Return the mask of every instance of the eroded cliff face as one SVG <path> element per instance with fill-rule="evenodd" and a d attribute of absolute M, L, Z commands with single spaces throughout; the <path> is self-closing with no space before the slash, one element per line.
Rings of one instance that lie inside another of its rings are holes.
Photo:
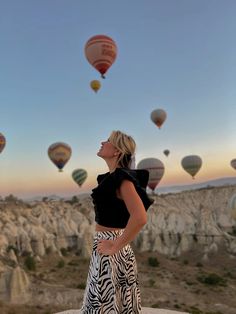
<path fill-rule="evenodd" d="M 17 251 L 19 255 L 30 253 L 35 256 L 42 257 L 47 254 L 47 251 L 60 253 L 61 248 L 73 248 L 78 249 L 82 257 L 89 257 L 92 243 L 94 226 L 90 217 L 92 205 L 90 199 L 85 199 L 83 205 L 79 203 L 72 205 L 63 201 L 58 201 L 36 202 L 29 205 L 21 203 L 19 204 L 10 204 L 3 202 L 0 206 L 0 251 L 3 256 L 10 246 Z"/>
<path fill-rule="evenodd" d="M 51 252 L 61 255 L 62 249 L 73 249 L 80 257 L 89 258 L 92 246 L 94 227 L 94 213 L 92 201 L 89 195 L 77 202 L 71 203 L 64 201 L 39 201 L 29 204 L 20 201 L 10 202 L 0 201 L 0 299 L 15 303 L 25 303 L 31 296 L 34 290 L 31 280 L 18 261 L 20 256 L 31 255 L 39 262 Z M 155 202 L 148 211 L 148 222 L 134 242 L 136 249 L 140 251 L 156 251 L 171 257 L 179 256 L 183 253 L 196 247 L 200 248 L 204 260 L 211 258 L 211 252 L 217 252 L 218 248 L 223 246 L 230 256 L 236 257 L 236 240 L 235 229 L 236 223 L 231 217 L 227 202 L 236 191 L 236 186 L 227 186 L 225 187 L 217 187 L 166 195 L 154 196 Z M 65 300 L 65 294 L 60 294 L 58 298 L 66 304 L 73 301 L 70 293 Z M 50 300 L 53 295 L 46 293 L 45 299 Z M 74 298 L 78 301 L 78 295 L 75 294 Z"/>
<path fill-rule="evenodd" d="M 139 250 L 144 251 L 156 251 L 171 256 L 178 256 L 197 245 L 202 247 L 203 258 L 206 259 L 210 256 L 208 253 L 217 251 L 219 245 L 224 245 L 229 254 L 236 255 L 236 238 L 232 233 L 236 222 L 232 219 L 228 203 L 230 198 L 236 191 L 236 186 L 229 186 L 227 187 L 207 188 L 199 190 L 159 196 L 154 197 L 155 201 L 148 213 L 148 222 L 141 232 L 135 243 Z"/>

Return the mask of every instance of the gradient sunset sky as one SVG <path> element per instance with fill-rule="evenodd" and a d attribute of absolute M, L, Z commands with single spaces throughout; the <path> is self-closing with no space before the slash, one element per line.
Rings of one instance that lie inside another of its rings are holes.
<path fill-rule="evenodd" d="M 148 157 L 160 158 L 165 166 L 165 175 L 158 186 L 196 183 L 218 178 L 235 176 L 236 172 L 230 165 L 231 159 L 236 158 L 236 57 L 236 43 L 235 39 L 236 25 L 236 0 L 121 0 L 117 1 L 67 0 L 10 0 L 1 2 L 0 11 L 0 131 L 6 138 L 7 144 L 0 156 L 0 195 L 5 196 L 11 193 L 20 197 L 55 194 L 65 196 L 88 192 L 96 185 L 96 175 L 108 171 L 105 162 L 96 155 L 102 140 L 106 140 L 111 131 L 119 129 L 133 136 L 137 143 L 136 162 Z M 89 64 L 84 55 L 84 46 L 88 39 L 97 34 L 108 35 L 114 39 L 118 47 L 118 58 L 108 71 L 105 79 Z M 72 156 L 61 174 L 47 156 L 47 149 L 51 144 L 59 141 L 69 144 L 72 149 Z M 194 181 L 181 167 L 181 158 L 192 153 L 202 157 L 203 165 Z M 167 119 L 160 131 L 150 119 L 151 110 L 163 108 L 167 113 Z M 85 168 L 88 172 L 88 178 L 81 189 L 77 186 L 70 175 L 75 168 Z M 92 79 L 99 79 L 103 85 L 96 95 L 89 86 Z M 171 150 L 167 158 L 163 153 L 164 149 Z"/>

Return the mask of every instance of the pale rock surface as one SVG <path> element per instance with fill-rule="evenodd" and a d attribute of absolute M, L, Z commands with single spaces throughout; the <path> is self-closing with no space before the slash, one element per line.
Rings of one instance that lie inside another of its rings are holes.
<path fill-rule="evenodd" d="M 148 222 L 135 241 L 135 244 L 140 251 L 156 251 L 163 254 L 174 257 L 179 256 L 184 252 L 188 250 L 196 244 L 201 245 L 203 249 L 203 258 L 207 259 L 209 254 L 217 252 L 219 245 L 224 245 L 230 254 L 235 254 L 236 250 L 236 238 L 228 233 L 236 223 L 231 217 L 228 202 L 230 198 L 236 191 L 236 186 L 212 188 L 158 196 L 154 196 L 155 201 L 148 213 Z"/>
<path fill-rule="evenodd" d="M 14 268 L 9 267 L 1 263 L 0 266 L 0 299 L 9 302 L 19 304 L 23 304 L 27 302 L 30 298 L 30 281 L 27 275 L 23 269 L 18 266 Z"/>
<path fill-rule="evenodd" d="M 10 202 L 0 201 L 0 300 L 8 300 L 12 302 L 20 302 L 28 299 L 29 280 L 22 269 L 12 267 L 17 263 L 17 259 L 10 250 L 11 246 L 19 255 L 31 254 L 39 261 L 45 257 L 49 252 L 55 252 L 61 255 L 61 248 L 72 249 L 85 258 L 90 258 L 94 231 L 94 211 L 91 196 L 80 198 L 79 203 L 72 204 L 64 201 L 39 201 L 28 204 L 21 202 Z M 154 196 L 155 201 L 148 211 L 148 222 L 133 243 L 137 250 L 142 252 L 149 251 L 155 251 L 173 257 L 179 256 L 197 245 L 201 248 L 202 258 L 207 261 L 218 250 L 220 246 L 224 246 L 232 258 L 236 258 L 236 237 L 228 233 L 236 226 L 236 222 L 231 218 L 228 204 L 229 200 L 236 191 L 236 186 L 225 186 L 178 193 Z M 34 299 L 43 304 L 50 304 L 52 300 L 58 304 L 66 304 L 70 308 L 76 308 L 81 301 L 79 297 L 71 291 L 65 291 L 62 286 L 61 291 L 45 287 L 39 294 L 30 289 Z"/>
<path fill-rule="evenodd" d="M 30 291 L 29 293 L 30 282 L 24 270 L 18 266 L 17 267 L 13 269 L 11 276 L 10 285 L 9 284 L 10 290 L 10 302 L 12 303 L 19 304 L 23 304 L 27 302 L 30 298 Z"/>
<path fill-rule="evenodd" d="M 9 254 L 8 255 L 10 260 L 14 262 L 16 264 L 18 264 L 18 262 L 17 258 L 13 249 L 10 249 Z"/>

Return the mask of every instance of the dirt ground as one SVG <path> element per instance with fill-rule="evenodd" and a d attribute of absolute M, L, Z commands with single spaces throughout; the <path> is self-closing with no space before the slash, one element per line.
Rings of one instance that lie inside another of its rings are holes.
<path fill-rule="evenodd" d="M 135 252 L 138 266 L 142 303 L 143 307 L 160 308 L 186 312 L 193 314 L 236 314 L 236 257 L 229 256 L 222 248 L 219 252 L 209 257 L 208 261 L 203 262 L 201 250 L 189 251 L 178 258 L 169 258 L 160 254 L 151 252 L 140 253 Z M 39 287 L 42 282 L 49 284 L 60 285 L 65 289 L 77 289 L 82 299 L 86 281 L 89 261 L 81 258 L 72 252 L 65 252 L 63 257 L 50 254 L 40 262 L 36 263 L 36 271 L 28 271 L 31 278 Z M 68 309 L 64 306 L 46 306 L 39 304 L 34 306 L 26 305 L 19 306 L 6 304 L 0 301 L 0 314 L 50 314 Z"/>

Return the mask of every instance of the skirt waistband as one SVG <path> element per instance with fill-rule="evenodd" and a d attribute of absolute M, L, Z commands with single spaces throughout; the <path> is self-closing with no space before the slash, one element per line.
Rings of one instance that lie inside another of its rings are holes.
<path fill-rule="evenodd" d="M 114 239 L 118 237 L 119 236 L 121 236 L 124 230 L 125 229 L 118 229 L 120 230 L 116 230 L 102 231 L 95 231 L 95 239 Z"/>

